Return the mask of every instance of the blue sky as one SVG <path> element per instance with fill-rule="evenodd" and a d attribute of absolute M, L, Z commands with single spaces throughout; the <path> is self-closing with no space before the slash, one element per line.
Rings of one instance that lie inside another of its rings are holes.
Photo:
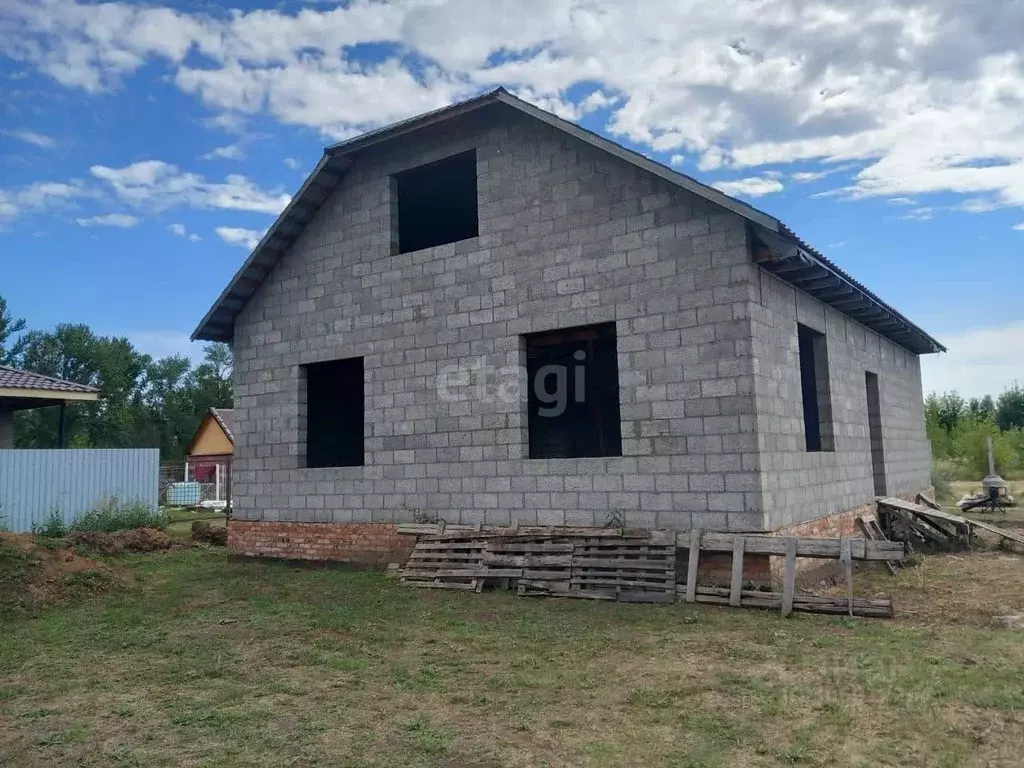
<path fill-rule="evenodd" d="M 1015 30 L 1024 28 L 1020 3 L 992 3 L 984 13 L 956 0 L 920 4 L 845 0 L 818 7 L 792 0 L 652 1 L 642 6 L 617 0 L 426 0 L 310 4 L 110 3 L 100 5 L 61 0 L 9 0 L 0 21 L 0 291 L 33 328 L 84 321 L 102 333 L 126 335 L 150 354 L 199 353 L 186 339 L 263 231 L 316 163 L 324 145 L 499 85 L 752 203 L 775 215 L 949 347 L 950 354 L 926 362 L 925 388 L 982 394 L 1024 377 L 1024 310 L 1015 295 L 1024 273 L 1024 67 Z"/>

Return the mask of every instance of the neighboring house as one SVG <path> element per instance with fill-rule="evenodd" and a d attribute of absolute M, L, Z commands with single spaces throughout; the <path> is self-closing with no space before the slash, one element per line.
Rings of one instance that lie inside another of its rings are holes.
<path fill-rule="evenodd" d="M 12 449 L 14 445 L 14 415 L 15 411 L 59 406 L 60 412 L 56 441 L 58 447 L 66 447 L 65 416 L 67 404 L 98 401 L 100 397 L 100 391 L 92 387 L 27 371 L 0 364 L 0 449 Z"/>
<path fill-rule="evenodd" d="M 607 525 L 742 531 L 852 532 L 854 512 L 881 494 L 911 494 L 930 485 L 919 356 L 944 350 L 939 343 L 800 239 L 778 219 L 499 90 L 332 146 L 198 327 L 193 338 L 231 342 L 235 353 L 234 500 L 229 543 L 236 552 L 376 562 L 404 546 L 395 521 L 438 518 L 460 523 Z"/>
<path fill-rule="evenodd" d="M 234 411 L 230 409 L 209 408 L 186 450 L 185 482 L 194 481 L 209 486 L 209 493 L 202 494 L 202 500 L 215 503 L 226 502 L 228 496 L 229 484 L 234 447 L 233 427 Z"/>

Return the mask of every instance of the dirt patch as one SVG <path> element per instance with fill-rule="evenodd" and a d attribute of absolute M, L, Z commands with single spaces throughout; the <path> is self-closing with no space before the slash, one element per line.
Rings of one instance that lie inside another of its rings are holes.
<path fill-rule="evenodd" d="M 31 535 L 0 533 L 0 613 L 34 611 L 44 604 L 70 598 L 77 598 L 118 588 L 127 583 L 127 576 L 122 570 L 83 556 L 59 542 L 42 544 Z"/>
<path fill-rule="evenodd" d="M 897 621 L 921 625 L 973 626 L 990 629 L 993 625 L 993 616 L 1024 613 L 1024 559 L 1021 555 L 992 551 L 936 555 L 921 558 L 917 565 L 906 568 L 894 578 L 879 572 L 855 577 L 855 588 L 858 595 L 891 595 L 896 607 Z M 826 592 L 838 595 L 845 593 L 838 586 Z"/>
<path fill-rule="evenodd" d="M 99 532 L 75 532 L 68 535 L 64 541 L 69 546 L 82 553 L 108 556 L 131 553 L 162 551 L 178 546 L 182 546 L 182 542 L 177 542 L 162 531 L 152 528 L 142 528 L 111 533 Z"/>
<path fill-rule="evenodd" d="M 202 520 L 197 520 L 192 523 L 191 528 L 191 539 L 196 542 L 207 543 L 219 546 L 227 546 L 227 530 L 225 526 L 213 526 L 208 521 Z"/>

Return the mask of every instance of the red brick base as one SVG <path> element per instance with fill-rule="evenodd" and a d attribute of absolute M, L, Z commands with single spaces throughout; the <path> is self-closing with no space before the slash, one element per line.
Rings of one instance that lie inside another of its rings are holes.
<path fill-rule="evenodd" d="M 855 508 L 849 509 L 837 514 L 795 525 L 773 532 L 773 535 L 818 538 L 839 538 L 843 537 L 864 538 L 863 533 L 857 523 L 857 517 L 876 514 L 877 506 L 875 501 Z M 803 584 L 825 581 L 833 581 L 843 574 L 837 561 L 797 558 L 797 571 Z M 784 558 L 774 557 L 770 568 L 776 585 L 780 585 L 784 566 Z M 917 492 L 898 494 L 898 497 L 911 502 L 915 499 Z M 933 489 L 929 487 L 920 491 L 928 495 L 933 495 Z"/>
<path fill-rule="evenodd" d="M 232 519 L 228 521 L 228 547 L 232 554 L 245 556 L 347 563 L 358 567 L 384 569 L 390 562 L 405 563 L 415 544 L 415 537 L 398 533 L 397 525 L 390 523 L 307 523 L 247 521 Z"/>

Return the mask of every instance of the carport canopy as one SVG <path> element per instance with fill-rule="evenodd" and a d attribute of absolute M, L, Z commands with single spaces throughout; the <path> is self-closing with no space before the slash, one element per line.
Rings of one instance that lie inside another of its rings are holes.
<path fill-rule="evenodd" d="M 7 416 L 15 411 L 55 406 L 61 406 L 60 432 L 58 444 L 64 447 L 64 412 L 66 405 L 82 402 L 93 402 L 100 399 L 100 390 L 93 387 L 7 366 L 0 365 L 0 423 Z"/>

